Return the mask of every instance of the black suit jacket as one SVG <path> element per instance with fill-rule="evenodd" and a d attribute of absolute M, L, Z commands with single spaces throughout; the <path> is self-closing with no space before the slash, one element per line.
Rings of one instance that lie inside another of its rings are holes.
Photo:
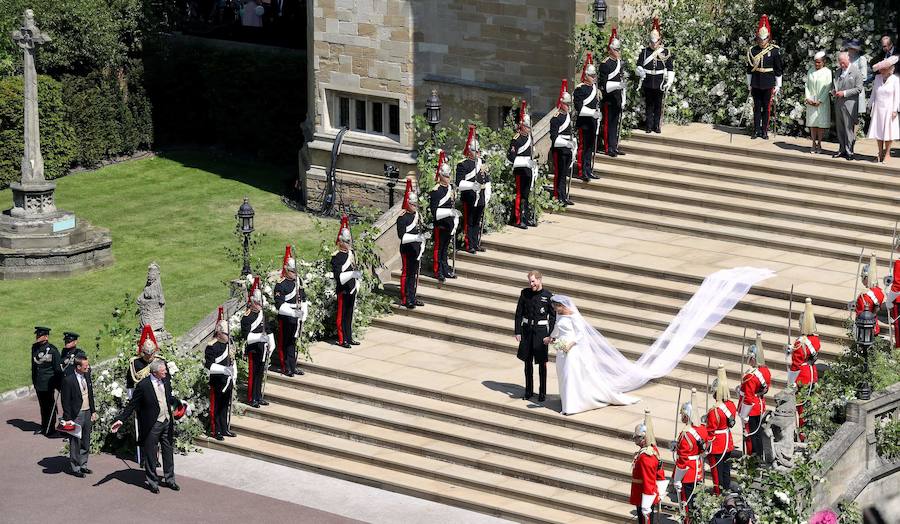
<path fill-rule="evenodd" d="M 136 384 L 131 398 L 116 419 L 125 422 L 135 410 L 138 423 L 138 444 L 142 445 L 157 419 L 160 411 L 158 402 L 152 381 L 153 376 L 149 375 Z M 165 392 L 169 422 L 173 421 L 172 411 L 180 401 L 173 396 L 170 379 L 167 375 L 163 381 Z M 167 431 L 163 434 L 163 438 L 168 438 L 171 442 L 174 438 L 173 424 L 169 424 Z"/>
<path fill-rule="evenodd" d="M 67 376 L 63 379 L 60 399 L 63 407 L 63 419 L 69 421 L 74 421 L 80 412 L 83 401 L 83 397 L 76 372 Z M 87 383 L 90 411 L 93 415 L 95 411 L 94 396 L 91 375 L 89 373 L 84 376 Z"/>

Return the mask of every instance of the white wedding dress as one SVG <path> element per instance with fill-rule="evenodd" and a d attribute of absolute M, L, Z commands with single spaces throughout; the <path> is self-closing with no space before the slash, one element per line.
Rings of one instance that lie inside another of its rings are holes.
<path fill-rule="evenodd" d="M 557 340 L 574 343 L 568 353 L 557 351 L 556 364 L 563 413 L 568 415 L 610 405 L 626 405 L 636 403 L 639 399 L 624 394 L 671 372 L 699 341 L 730 312 L 752 286 L 774 275 L 774 271 L 760 268 L 740 267 L 717 272 L 707 277 L 697 291 L 664 331 L 635 363 L 624 356 L 598 331 L 586 321 L 571 298 L 555 294 L 550 301 L 566 306 L 572 314 L 558 315 L 551 337 Z"/>

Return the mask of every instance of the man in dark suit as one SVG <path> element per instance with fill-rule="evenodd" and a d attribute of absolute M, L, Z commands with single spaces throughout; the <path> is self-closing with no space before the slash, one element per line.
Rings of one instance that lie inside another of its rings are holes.
<path fill-rule="evenodd" d="M 514 331 L 516 340 L 519 344 L 517 357 L 524 362 L 525 386 L 524 400 L 528 400 L 534 395 L 533 380 L 533 368 L 536 363 L 539 369 L 539 391 L 538 402 L 544 402 L 546 398 L 548 347 L 550 336 L 555 324 L 556 314 L 550 303 L 551 292 L 543 287 L 541 271 L 533 270 L 528 273 L 529 286 L 521 291 L 516 310 Z"/>
<path fill-rule="evenodd" d="M 63 409 L 63 419 L 60 426 L 77 425 L 81 427 L 80 437 L 70 433 L 69 440 L 70 463 L 73 475 L 80 478 L 93 472 L 87 467 L 91 444 L 91 432 L 92 422 L 98 418 L 95 407 L 89 360 L 86 356 L 78 355 L 74 358 L 74 372 L 63 379 L 61 394 L 61 401 Z"/>
<path fill-rule="evenodd" d="M 116 433 L 136 409 L 138 424 L 138 441 L 144 461 L 146 480 L 149 490 L 154 493 L 159 493 L 159 485 L 164 485 L 175 491 L 181 490 L 174 478 L 174 460 L 173 455 L 174 433 L 174 418 L 180 418 L 185 412 L 185 405 L 173 396 L 165 362 L 157 358 L 149 364 L 150 374 L 136 384 L 132 397 L 111 426 L 111 432 Z M 158 464 L 157 456 L 157 448 L 161 449 L 164 477 L 161 482 L 157 473 Z"/>

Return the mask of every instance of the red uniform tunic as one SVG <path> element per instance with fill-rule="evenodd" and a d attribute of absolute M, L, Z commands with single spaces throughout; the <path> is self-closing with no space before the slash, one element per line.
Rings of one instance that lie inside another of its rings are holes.
<path fill-rule="evenodd" d="M 648 448 L 642 448 L 635 456 L 633 464 L 631 491 L 629 500 L 631 504 L 640 507 L 642 504 L 643 495 L 656 495 L 653 504 L 660 502 L 659 490 L 657 484 L 657 480 L 665 480 L 665 474 L 662 468 L 657 447 L 653 446 L 653 452 Z"/>
<path fill-rule="evenodd" d="M 880 287 L 874 286 L 858 296 L 856 300 L 856 304 L 855 311 L 857 316 L 864 311 L 870 311 L 877 314 L 877 310 L 885 301 L 885 293 Z M 880 330 L 879 324 L 876 322 L 874 333 L 875 335 L 879 334 Z"/>
<path fill-rule="evenodd" d="M 702 459 L 701 455 L 712 439 L 709 434 L 706 426 L 698 425 L 693 425 L 682 432 L 679 437 L 676 452 L 676 457 L 675 470 L 687 470 L 684 475 L 680 480 L 683 483 L 691 483 L 702 482 L 704 477 L 704 472 Z"/>
<path fill-rule="evenodd" d="M 897 317 L 900 316 L 900 260 L 894 260 L 894 274 L 890 289 L 885 298 L 885 303 L 889 305 L 890 309 L 891 319 L 894 325 L 894 348 L 900 348 L 900 318 Z"/>
<path fill-rule="evenodd" d="M 799 373 L 795 381 L 798 385 L 815 384 L 818 379 L 817 371 L 814 361 L 821 348 L 821 341 L 818 335 L 813 334 L 799 337 L 794 344 L 791 359 L 790 371 Z"/>
<path fill-rule="evenodd" d="M 720 455 L 732 451 L 735 447 L 729 423 L 729 419 L 734 420 L 737 415 L 737 408 L 731 400 L 727 400 L 723 403 L 719 403 L 708 412 L 706 430 L 711 443 L 710 450 L 710 455 Z"/>
<path fill-rule="evenodd" d="M 765 366 L 759 366 L 743 376 L 740 389 L 740 404 L 739 413 L 743 414 L 747 406 L 750 408 L 747 416 L 759 416 L 765 411 L 766 407 L 764 395 L 771 383 L 771 371 Z"/>

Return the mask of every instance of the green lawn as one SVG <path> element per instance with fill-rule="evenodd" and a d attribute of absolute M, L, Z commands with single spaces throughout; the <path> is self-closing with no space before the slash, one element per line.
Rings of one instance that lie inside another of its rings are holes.
<path fill-rule="evenodd" d="M 77 331 L 81 336 L 81 346 L 93 356 L 95 335 L 127 292 L 136 296 L 144 286 L 148 264 L 154 260 L 160 265 L 166 301 L 166 328 L 179 336 L 229 296 L 224 282 L 239 275 L 240 267 L 224 256 L 225 245 L 235 245 L 234 216 L 244 196 L 248 196 L 256 212 L 256 230 L 263 234 L 257 252 L 279 264 L 286 243 L 294 243 L 302 256 L 316 252 L 322 239 L 308 215 L 288 209 L 280 201 L 279 192 L 284 170 L 250 162 L 219 159 L 203 153 L 177 153 L 158 158 L 131 161 L 59 179 L 56 194 L 58 206 L 111 231 L 115 261 L 111 267 L 65 278 L 0 282 L 0 392 L 30 383 L 30 348 L 35 324 L 52 327 L 51 342 L 61 348 L 62 331 Z M 0 207 L 11 208 L 11 192 L 0 190 Z"/>

